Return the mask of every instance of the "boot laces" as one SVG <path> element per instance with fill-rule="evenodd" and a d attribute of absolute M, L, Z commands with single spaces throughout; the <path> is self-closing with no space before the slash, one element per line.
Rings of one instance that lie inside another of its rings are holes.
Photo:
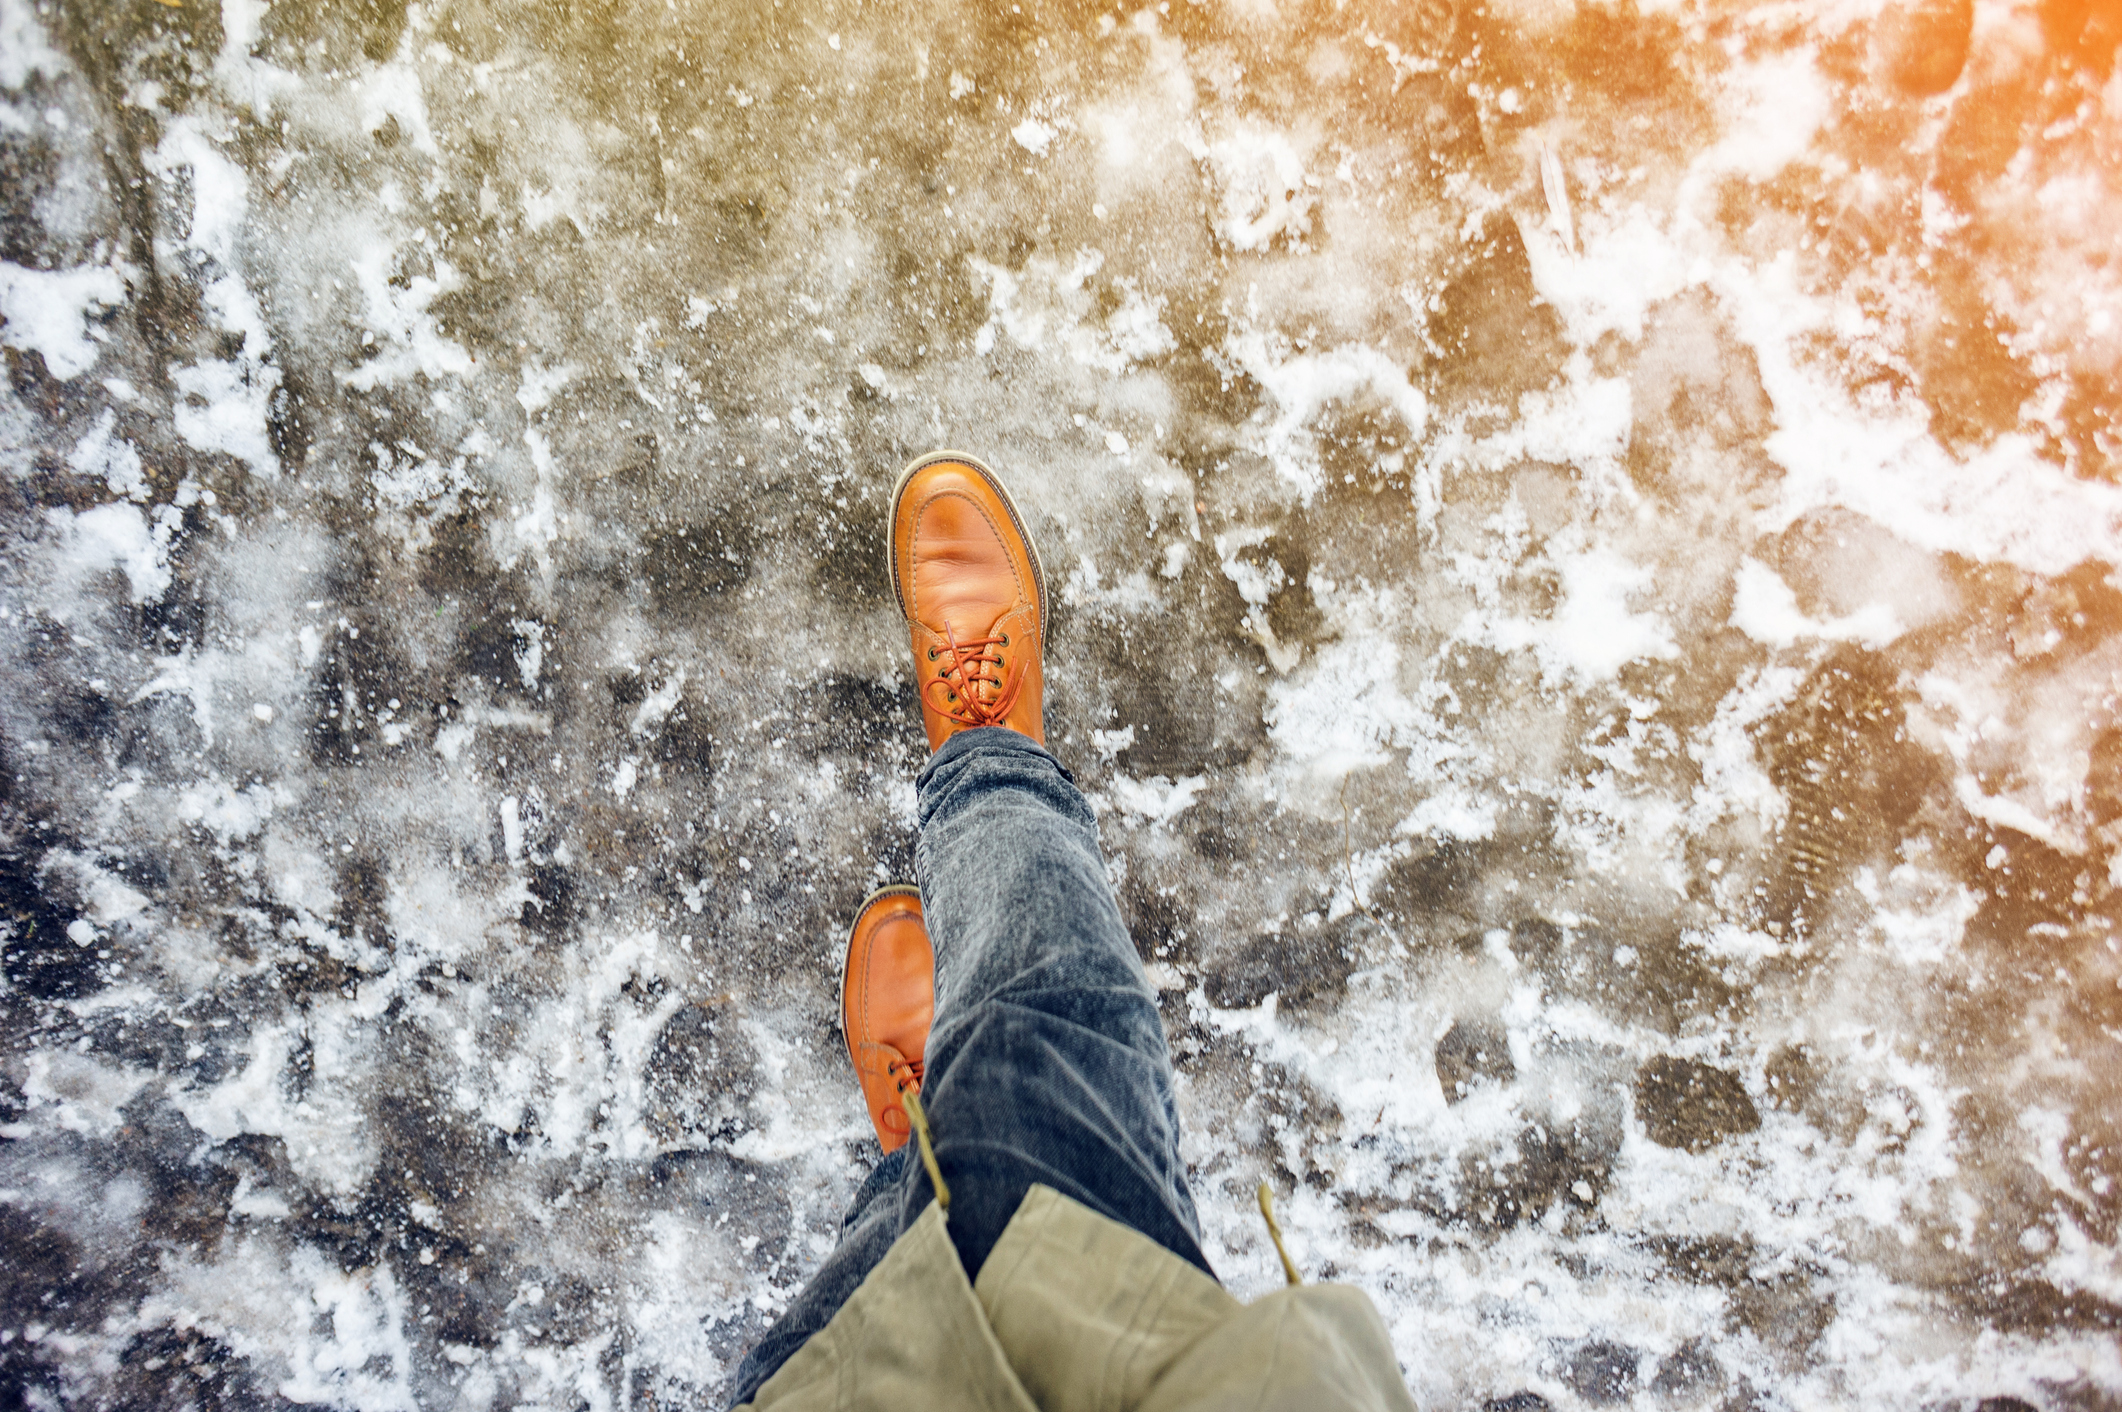
<path fill-rule="evenodd" d="M 934 711 L 963 726 L 988 726 L 1004 721 L 1018 698 L 1024 679 L 1021 673 L 1006 682 L 1002 650 L 1010 641 L 1006 633 L 960 642 L 950 624 L 944 623 L 946 646 L 929 649 L 929 660 L 942 662 L 937 675 L 923 685 L 923 698 Z"/>
<path fill-rule="evenodd" d="M 923 1061 L 898 1058 L 887 1060 L 886 1073 L 901 1100 L 884 1107 L 881 1116 L 882 1125 L 897 1136 L 911 1132 L 911 1124 L 904 1104 L 903 1095 L 909 1092 L 919 1095 L 924 1072 Z"/>

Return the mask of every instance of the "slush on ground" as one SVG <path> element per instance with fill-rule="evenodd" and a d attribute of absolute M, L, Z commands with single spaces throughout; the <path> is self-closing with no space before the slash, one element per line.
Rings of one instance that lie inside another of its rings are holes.
<path fill-rule="evenodd" d="M 1266 1180 L 1298 1266 L 1370 1293 L 1424 1408 L 2094 1410 L 2122 1405 L 2122 16 L 2108 0 L 1811 3 L 1185 0 L 1122 9 L 1039 0 L 0 0 L 0 1380 L 26 1408 L 636 1408 L 715 1405 L 738 1358 L 818 1266 L 878 1149 L 837 1028 L 837 965 L 859 899 L 910 872 L 921 729 L 883 543 L 892 480 L 913 455 L 960 446 L 1009 478 L 1052 579 L 1047 740 L 1098 808 L 1115 891 L 1162 1003 L 1209 1259 L 1241 1297 L 1283 1282 L 1254 1199 Z"/>

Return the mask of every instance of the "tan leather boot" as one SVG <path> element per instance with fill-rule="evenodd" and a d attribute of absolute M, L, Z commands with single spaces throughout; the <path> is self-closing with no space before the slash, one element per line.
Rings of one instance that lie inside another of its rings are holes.
<path fill-rule="evenodd" d="M 866 898 L 851 932 L 843 974 L 843 1025 L 852 1062 L 882 1148 L 888 1154 L 906 1143 L 912 1129 L 900 1096 L 908 1087 L 918 1094 L 923 1075 L 925 1049 L 934 1011 L 934 965 L 917 886 L 898 884 L 879 889 Z"/>
<path fill-rule="evenodd" d="M 1044 745 L 1042 656 L 1047 602 L 1043 570 L 1020 513 L 994 472 L 971 455 L 944 450 L 917 459 L 902 474 L 892 502 L 890 560 L 895 593 L 910 630 L 925 731 L 932 751 L 958 730 L 987 725 L 1007 726 Z"/>

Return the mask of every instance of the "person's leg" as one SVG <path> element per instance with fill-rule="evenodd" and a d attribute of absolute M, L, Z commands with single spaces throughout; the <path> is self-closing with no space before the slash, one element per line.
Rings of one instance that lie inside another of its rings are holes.
<path fill-rule="evenodd" d="M 947 1225 L 969 1278 L 975 1278 L 1032 1183 L 1043 1183 L 1152 1239 L 1210 1274 L 1180 1156 L 1170 1066 L 1157 1005 L 1107 882 L 1093 814 L 1068 774 L 1043 748 L 1044 575 L 1017 508 L 993 471 L 961 453 L 937 453 L 910 464 L 893 493 L 890 556 L 894 590 L 908 623 L 924 729 L 934 752 L 918 781 L 922 943 L 864 948 L 860 921 L 849 956 L 868 956 L 867 983 L 850 976 L 842 998 L 851 1052 L 883 1144 L 905 1140 L 895 1095 L 911 1085 L 926 1105 L 940 1167 L 953 1193 Z M 745 1401 L 832 1316 L 932 1198 L 931 1181 L 909 1146 L 898 1149 L 895 1174 L 880 1166 L 832 1258 L 739 1370 L 735 1402 Z M 914 1023 L 931 992 L 915 982 L 932 980 L 933 1026 Z"/>
<path fill-rule="evenodd" d="M 1185 1178 L 1167 1046 L 1155 998 L 1107 882 L 1094 816 L 1066 771 L 1042 748 L 1014 730 L 992 727 L 955 733 L 932 757 L 920 778 L 917 864 L 936 969 L 936 1012 L 921 1089 L 941 1169 L 953 1195 L 948 1224 L 969 1278 L 977 1274 L 1032 1182 L 1040 1182 L 1147 1236 L 1210 1274 Z M 908 1163 L 902 1182 L 901 1226 L 910 1223 L 931 1198 L 931 1184 L 919 1163 Z"/>
<path fill-rule="evenodd" d="M 1132 1227 L 1207 1271 L 1180 1157 L 1169 1061 L 1155 1000 L 1106 880 L 1094 816 L 1066 773 L 1043 748 L 1043 662 L 1048 600 L 1044 571 L 1019 508 L 993 469 L 962 453 L 938 452 L 910 464 L 893 493 L 889 556 L 895 594 L 907 621 L 923 721 L 934 754 L 921 775 L 917 858 L 936 981 L 935 1012 L 920 1093 L 933 1121 L 941 1169 L 955 1196 L 948 1224 L 968 1274 L 975 1277 L 1031 1184 L 1042 1183 Z M 929 1198 L 927 1172 L 909 1165 L 901 1217 L 910 1222 Z"/>
<path fill-rule="evenodd" d="M 934 1008 L 934 966 L 917 887 L 895 883 L 875 890 L 865 899 L 850 930 L 841 978 L 841 1026 L 849 1057 L 883 1156 L 853 1200 L 836 1249 L 791 1305 L 743 1360 L 733 1378 L 734 1406 L 744 1403 L 816 1332 L 824 1328 L 901 1235 L 901 1190 L 912 1128 L 900 1096 L 905 1087 L 918 1086 Z"/>
<path fill-rule="evenodd" d="M 858 1191 L 844 1220 L 838 1245 L 803 1290 L 739 1364 L 732 1381 L 729 1405 L 735 1407 L 750 1401 L 761 1387 L 811 1336 L 825 1326 L 902 1233 L 900 1215 L 904 1170 L 913 1154 L 903 1146 L 882 1158 Z"/>

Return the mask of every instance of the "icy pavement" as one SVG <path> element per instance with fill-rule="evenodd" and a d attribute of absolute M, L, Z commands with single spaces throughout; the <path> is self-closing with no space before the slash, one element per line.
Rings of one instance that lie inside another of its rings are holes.
<path fill-rule="evenodd" d="M 873 1150 L 832 1017 L 836 956 L 857 898 L 907 869 L 918 725 L 881 553 L 884 498 L 903 459 L 941 443 L 979 451 L 1012 477 L 1055 575 L 1048 728 L 1102 810 L 1116 886 L 1166 1005 L 1212 1258 L 1241 1294 L 1278 1280 L 1250 1193 L 1272 1179 L 1301 1265 L 1375 1294 L 1423 1407 L 2086 1409 L 2122 1405 L 2122 426 L 2122 13 L 2103 3 L 1549 6 L 1177 0 L 1132 12 L 1033 3 L 292 4 L 290 0 L 0 0 L 0 460 L 0 935 L 0 1382 L 22 1406 L 452 1408 L 700 1405 L 822 1256 Z"/>

